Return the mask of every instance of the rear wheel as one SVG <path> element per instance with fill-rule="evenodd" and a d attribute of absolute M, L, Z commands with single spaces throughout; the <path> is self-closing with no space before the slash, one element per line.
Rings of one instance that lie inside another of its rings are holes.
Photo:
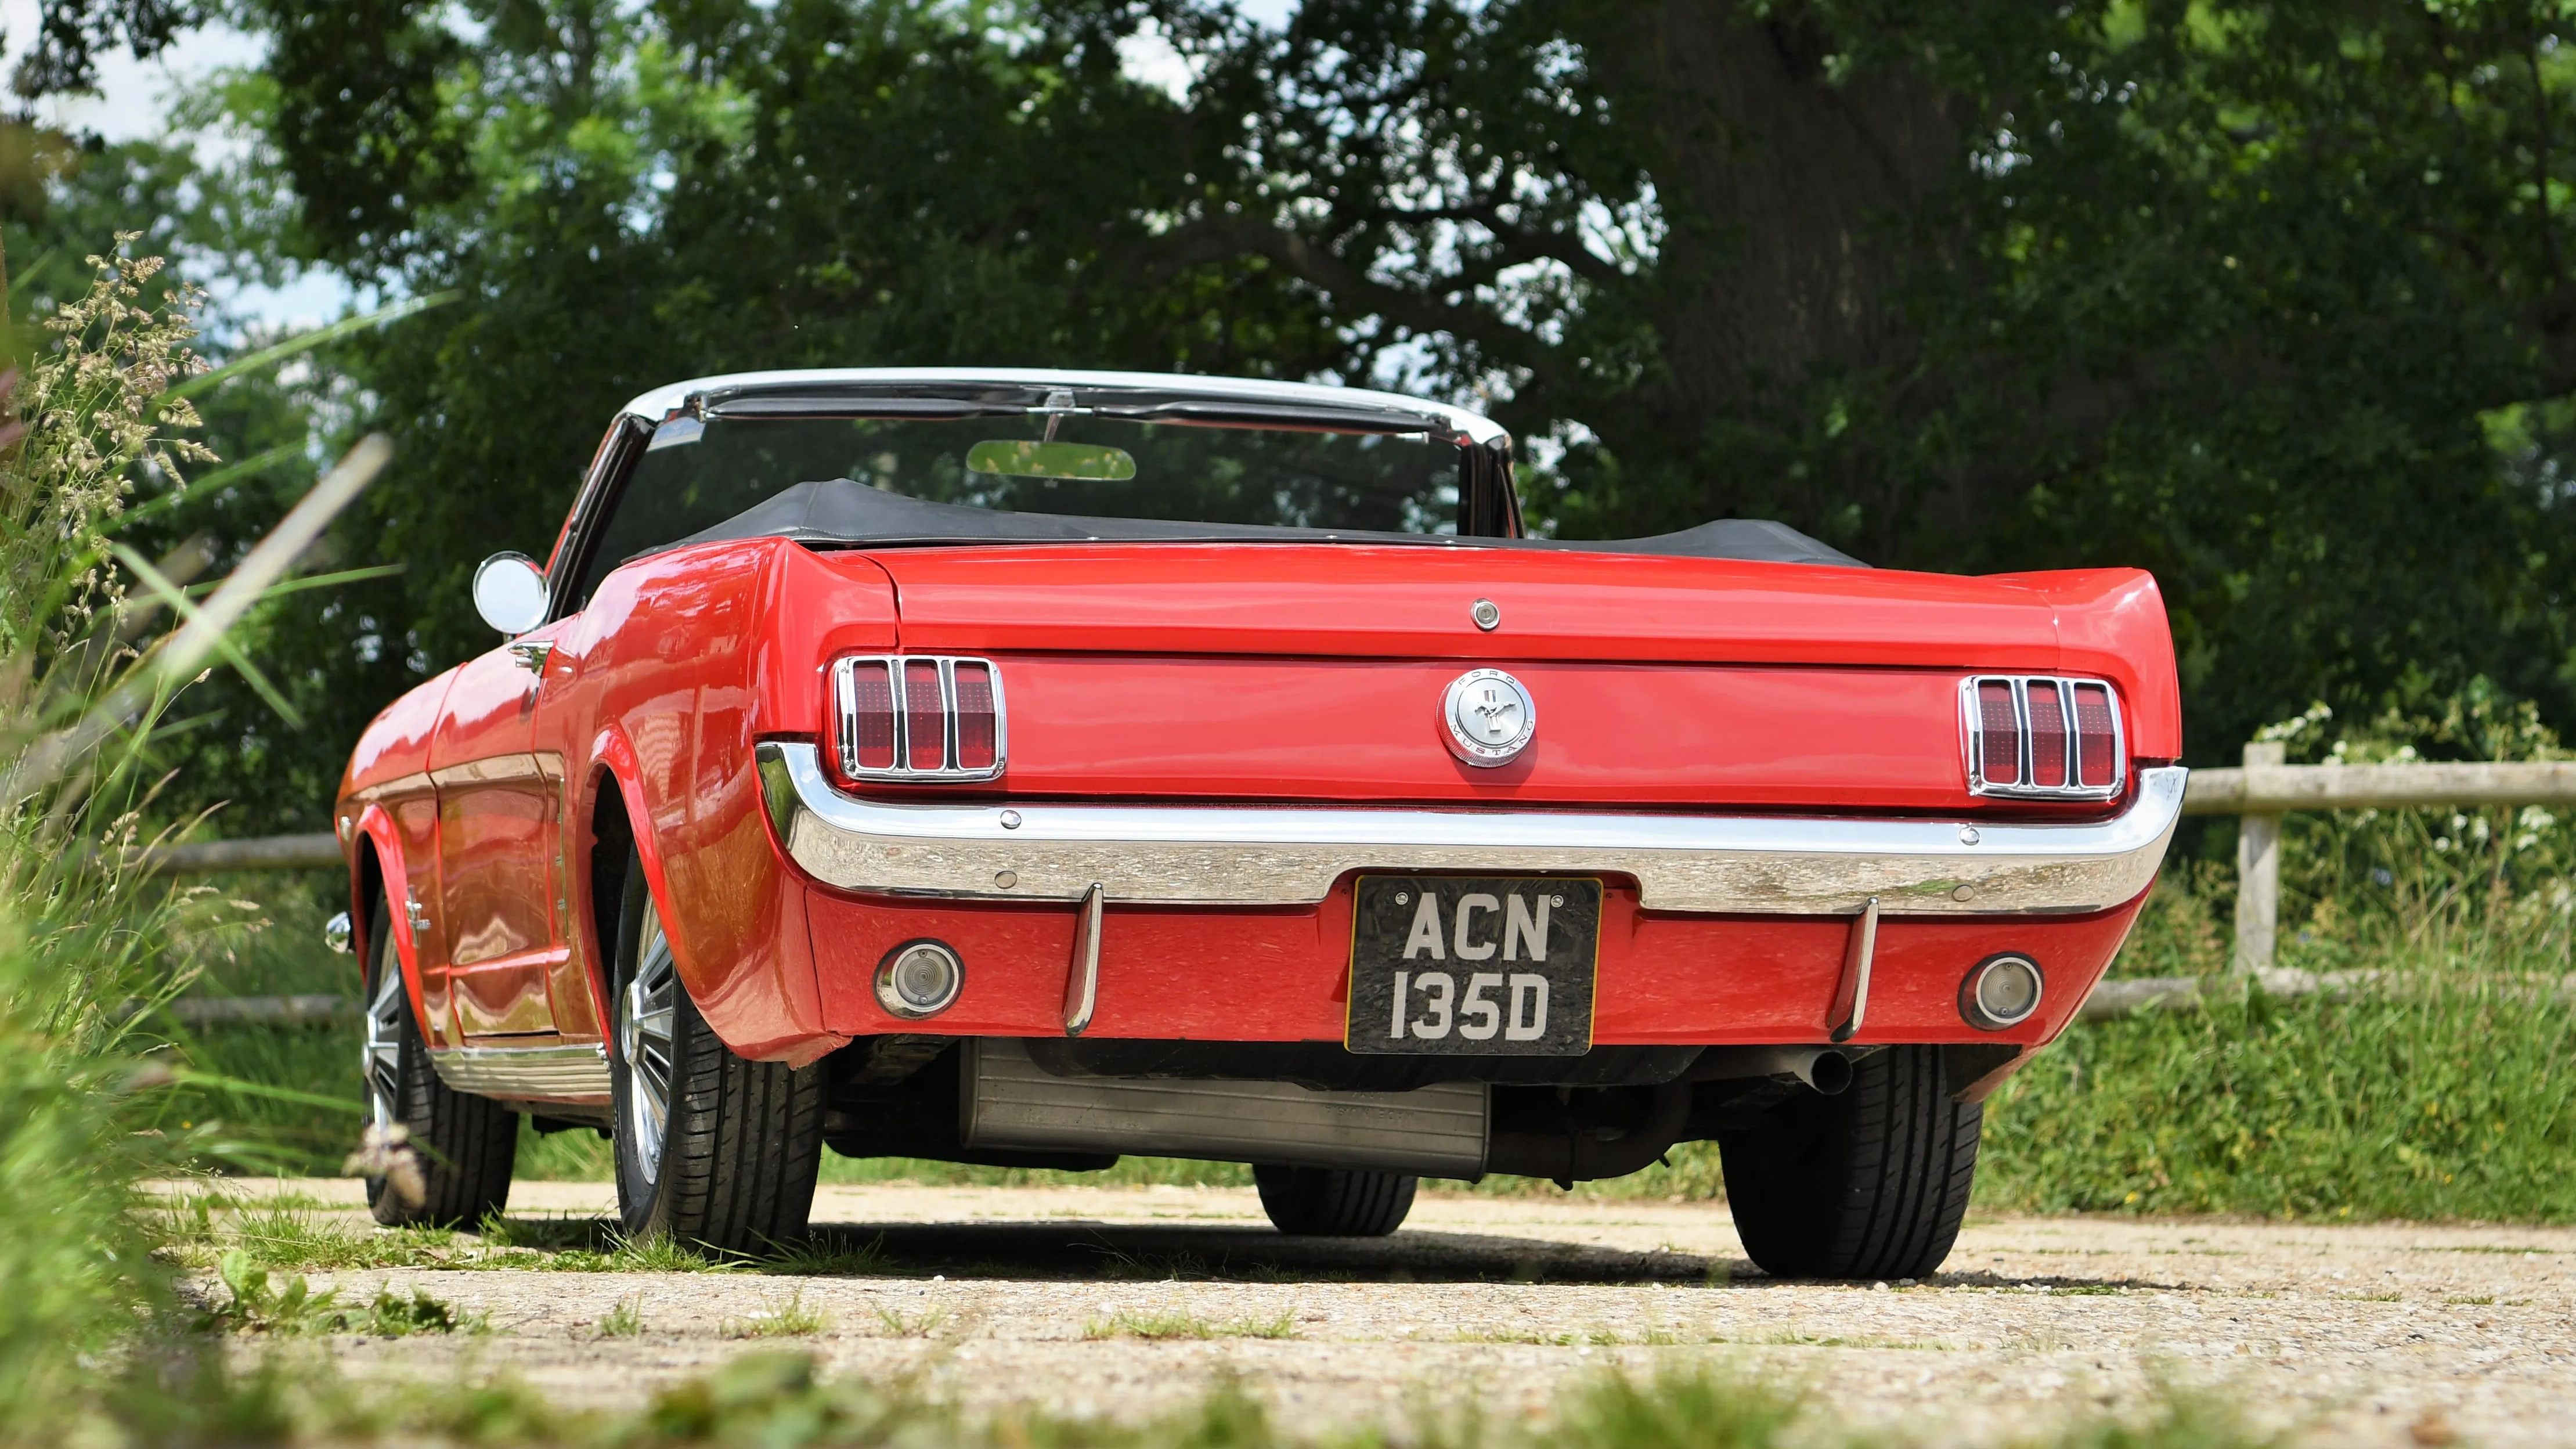
<path fill-rule="evenodd" d="M 1407 1217 L 1416 1195 L 1417 1177 L 1383 1172 L 1259 1165 L 1252 1169 L 1263 1209 L 1279 1231 L 1294 1235 L 1334 1237 L 1381 1237 L 1393 1233 Z"/>
<path fill-rule="evenodd" d="M 734 1054 L 709 1028 L 680 980 L 658 908 L 630 848 L 618 932 L 611 1051 L 615 1163 L 624 1228 L 635 1236 L 666 1234 L 730 1253 L 754 1253 L 804 1236 L 820 1158 L 824 1078 L 820 1068 L 748 1061 Z"/>
<path fill-rule="evenodd" d="M 1981 1132 L 1981 1107 L 1950 1099 L 1939 1047 L 1900 1045 L 1855 1061 L 1850 1088 L 1833 1097 L 1804 1091 L 1780 1109 L 1773 1126 L 1719 1137 L 1727 1195 L 1739 1238 L 1755 1264 L 1776 1277 L 1879 1279 L 1926 1276 L 1937 1270 L 1951 1249 L 1968 1202 Z"/>
<path fill-rule="evenodd" d="M 390 1226 L 475 1224 L 506 1206 L 519 1132 L 517 1116 L 495 1101 L 451 1090 L 436 1074 L 416 1021 L 391 937 L 389 906 L 381 896 L 373 905 L 367 936 L 368 967 L 363 1068 L 369 1126 L 382 1143 L 391 1127 L 400 1126 L 419 1166 L 418 1200 L 412 1200 L 411 1183 L 398 1173 L 365 1179 L 371 1212 L 378 1222 Z"/>

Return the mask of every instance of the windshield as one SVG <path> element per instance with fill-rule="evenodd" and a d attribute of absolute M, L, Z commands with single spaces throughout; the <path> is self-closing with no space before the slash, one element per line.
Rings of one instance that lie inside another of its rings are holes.
<path fill-rule="evenodd" d="M 1423 534 L 1455 534 L 1465 448 L 1427 433 L 1321 431 L 1309 428 L 1156 423 L 1078 414 L 1003 413 L 937 420 L 677 418 L 661 423 L 606 519 L 580 595 L 617 564 L 711 530 L 801 483 L 846 479 L 898 497 L 1007 513 Z"/>

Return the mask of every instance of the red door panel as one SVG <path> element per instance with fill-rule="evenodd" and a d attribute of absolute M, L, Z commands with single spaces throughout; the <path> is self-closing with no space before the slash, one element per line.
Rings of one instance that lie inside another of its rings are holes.
<path fill-rule="evenodd" d="M 439 911 L 446 944 L 445 966 L 457 1030 L 467 1039 L 554 1031 L 547 978 L 562 954 L 556 919 L 557 872 L 554 862 L 561 791 L 531 750 L 539 677 L 505 648 L 463 665 L 450 688 L 431 752 L 431 776 L 438 794 Z"/>

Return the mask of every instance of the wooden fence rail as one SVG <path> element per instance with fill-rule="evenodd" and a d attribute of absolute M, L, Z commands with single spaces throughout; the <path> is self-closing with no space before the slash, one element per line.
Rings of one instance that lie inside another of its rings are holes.
<path fill-rule="evenodd" d="M 2284 813 L 2349 809 L 2518 805 L 2576 806 L 2576 762 L 2451 763 L 2297 766 L 2285 764 L 2282 744 L 2247 744 L 2241 768 L 2197 769 L 2189 780 L 2182 813 L 2239 815 L 2239 887 L 2232 965 L 2240 980 L 2268 991 L 2308 991 L 2274 970 L 2278 929 L 2280 821 Z M 147 854 L 141 864 L 149 873 L 178 876 L 269 870 L 336 869 L 343 863 L 338 842 L 328 832 L 165 846 Z M 2200 984 L 2182 980 L 2138 979 L 2105 982 L 2086 1003 L 2084 1020 L 2102 1019 L 2160 1007 L 2187 1008 L 2197 1004 Z M 274 1008 L 248 1004 L 206 1014 L 206 1022 L 239 1020 L 329 1021 L 336 1013 L 293 998 L 277 998 Z"/>
<path fill-rule="evenodd" d="M 2283 762 L 2284 747 L 2275 741 L 2246 744 L 2241 768 L 2197 770 L 2190 777 L 2183 807 L 2184 814 L 2237 814 L 2241 820 L 2238 847 L 2239 887 L 2232 966 L 2239 973 L 2265 972 L 2274 965 L 2278 933 L 2280 821 L 2284 813 L 2354 809 L 2576 805 L 2576 762 L 2500 762 L 2290 766 Z"/>

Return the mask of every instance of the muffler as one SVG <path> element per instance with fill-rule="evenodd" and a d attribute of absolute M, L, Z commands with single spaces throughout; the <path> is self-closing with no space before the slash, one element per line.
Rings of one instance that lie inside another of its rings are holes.
<path fill-rule="evenodd" d="M 1298 1166 L 1365 1169 L 1470 1179 L 1484 1173 L 1490 1122 L 1488 1088 L 1481 1082 L 1444 1083 L 1401 1092 L 1318 1091 L 1283 1082 L 1212 1079 L 1056 1077 L 1035 1066 L 1024 1044 L 1012 1039 L 977 1039 L 964 1044 L 960 1099 L 960 1138 L 967 1149 L 1103 1152 Z"/>

